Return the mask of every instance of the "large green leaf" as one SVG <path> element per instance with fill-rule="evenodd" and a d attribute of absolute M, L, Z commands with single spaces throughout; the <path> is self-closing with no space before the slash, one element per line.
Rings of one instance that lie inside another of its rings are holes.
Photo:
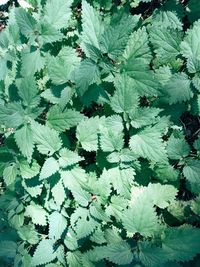
<path fill-rule="evenodd" d="M 44 17 L 45 21 L 46 21 L 56 29 L 66 28 L 68 25 L 68 20 L 70 19 L 71 13 L 71 8 L 70 8 L 73 1 L 71 0 L 66 1 L 62 0 L 47 0 L 44 9 Z"/>
<path fill-rule="evenodd" d="M 48 239 L 47 239 L 40 241 L 40 242 L 37 247 L 34 253 L 31 264 L 33 266 L 37 266 L 46 264 L 52 261 L 56 258 L 56 253 L 54 252 L 53 245 L 53 241 Z"/>
<path fill-rule="evenodd" d="M 71 109 L 67 109 L 63 111 L 62 110 L 60 107 L 55 105 L 49 111 L 47 115 L 47 125 L 54 129 L 58 131 L 62 131 L 69 130 L 70 128 L 75 126 L 84 118 L 82 114 L 77 111 Z"/>

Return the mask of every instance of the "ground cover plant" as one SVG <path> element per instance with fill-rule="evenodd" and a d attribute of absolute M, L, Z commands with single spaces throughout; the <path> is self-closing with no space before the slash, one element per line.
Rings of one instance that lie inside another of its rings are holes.
<path fill-rule="evenodd" d="M 181 267 L 200 266 L 200 150 L 199 126 L 200 104 L 200 19 L 200 2 L 195 0 L 184 1 L 168 0 L 125 0 L 121 1 L 103 0 L 29 0 L 22 6 L 16 1 L 10 1 L 1 7 L 0 60 L 0 129 L 1 133 L 0 162 L 0 266 L 28 267 L 33 266 L 62 267 L 128 266 L 143 267 Z"/>

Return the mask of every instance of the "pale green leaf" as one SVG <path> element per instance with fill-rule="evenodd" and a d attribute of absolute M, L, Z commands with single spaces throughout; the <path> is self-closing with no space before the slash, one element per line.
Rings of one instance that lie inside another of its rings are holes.
<path fill-rule="evenodd" d="M 58 29 L 65 28 L 68 26 L 68 22 L 70 18 L 71 14 L 71 8 L 70 8 L 73 1 L 71 0 L 66 1 L 64 0 L 47 0 L 44 9 L 44 19 L 55 28 Z"/>
<path fill-rule="evenodd" d="M 54 239 L 56 241 L 60 239 L 63 233 L 67 226 L 67 221 L 65 217 L 63 215 L 56 211 L 54 211 L 49 217 L 49 231 L 48 235 L 50 239 Z"/>
<path fill-rule="evenodd" d="M 47 178 L 51 176 L 59 170 L 59 165 L 57 161 L 57 160 L 52 157 L 48 158 L 47 158 L 44 163 L 41 169 L 40 176 L 40 180 L 46 179 Z"/>
<path fill-rule="evenodd" d="M 46 264 L 52 261 L 56 258 L 56 253 L 54 251 L 53 245 L 53 241 L 48 239 L 45 239 L 41 241 L 40 242 L 36 248 L 32 259 L 31 266 L 37 266 Z"/>
<path fill-rule="evenodd" d="M 31 160 L 34 148 L 33 135 L 33 133 L 30 125 L 26 124 L 21 128 L 16 131 L 14 135 L 14 137 L 19 149 L 24 157 L 26 157 L 28 160 L 29 161 Z"/>
<path fill-rule="evenodd" d="M 75 110 L 71 109 L 65 109 L 63 112 L 62 110 L 57 104 L 50 109 L 47 115 L 47 125 L 55 130 L 63 132 L 63 131 L 68 130 L 73 127 L 77 125 L 84 117 L 81 113 Z"/>

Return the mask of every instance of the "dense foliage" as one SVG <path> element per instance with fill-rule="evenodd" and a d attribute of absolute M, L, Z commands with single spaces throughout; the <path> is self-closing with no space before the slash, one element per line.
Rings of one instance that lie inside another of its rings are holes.
<path fill-rule="evenodd" d="M 184 118 L 191 115 L 197 121 L 200 114 L 200 19 L 200 5 L 198 0 L 183 1 L 169 0 L 165 1 L 137 0 L 114 1 L 110 0 L 82 0 L 29 0 L 29 8 L 9 6 L 5 29 L 0 32 L 0 120 L 1 130 L 0 164 L 1 182 L 0 213 L 0 265 L 20 267 L 38 266 L 57 267 L 65 266 L 74 267 L 114 266 L 163 267 L 200 266 L 200 228 L 200 138 L 198 138 L 198 129 L 192 130 L 185 125 Z"/>

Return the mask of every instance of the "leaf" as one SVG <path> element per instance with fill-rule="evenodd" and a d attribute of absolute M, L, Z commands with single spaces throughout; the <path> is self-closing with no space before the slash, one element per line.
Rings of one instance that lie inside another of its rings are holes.
<path fill-rule="evenodd" d="M 47 63 L 48 73 L 50 78 L 55 85 L 58 85 L 63 84 L 67 82 L 72 79 L 73 79 L 73 74 L 74 70 L 78 67 L 80 63 L 80 59 L 77 55 L 75 50 L 71 47 L 67 46 L 64 46 L 60 51 L 56 57 L 52 56 L 48 56 L 47 59 Z"/>
<path fill-rule="evenodd" d="M 68 130 L 73 127 L 75 126 L 84 118 L 82 114 L 79 112 L 75 110 L 69 109 L 65 109 L 63 112 L 62 110 L 58 105 L 54 105 L 49 111 L 47 115 L 47 125 L 56 130 L 59 131 L 64 132 L 62 131 Z"/>
<path fill-rule="evenodd" d="M 41 169 L 40 176 L 40 180 L 46 179 L 47 178 L 51 176 L 59 170 L 59 166 L 57 160 L 52 157 L 48 158 L 47 158 L 44 163 Z"/>
<path fill-rule="evenodd" d="M 32 155 L 34 150 L 33 133 L 30 125 L 26 124 L 21 128 L 16 131 L 14 135 L 15 140 L 19 149 L 24 157 L 26 157 L 29 162 L 32 158 Z"/>
<path fill-rule="evenodd" d="M 186 141 L 182 138 L 175 138 L 174 135 L 171 135 L 167 143 L 167 147 L 166 147 L 168 155 L 170 159 L 177 159 L 175 160 L 181 159 L 188 156 L 190 152 L 190 147 Z"/>
<path fill-rule="evenodd" d="M 35 72 L 40 71 L 44 66 L 44 58 L 43 58 L 39 49 L 34 49 L 24 48 L 21 53 L 22 63 L 21 74 L 23 77 L 30 76 L 35 74 Z"/>
<path fill-rule="evenodd" d="M 188 159 L 188 160 L 186 164 L 183 169 L 183 173 L 186 178 L 190 183 L 194 191 L 198 191 L 199 187 L 199 183 L 200 177 L 199 175 L 200 171 L 200 161 L 196 159 Z"/>
<path fill-rule="evenodd" d="M 122 223 L 124 227 L 128 232 L 133 233 L 133 234 L 138 233 L 146 237 L 149 237 L 153 235 L 158 229 L 158 219 L 154 208 L 152 203 L 150 203 L 148 198 L 144 199 L 140 198 L 139 199 L 135 201 L 134 205 L 133 205 L 124 212 L 122 218 Z"/>
<path fill-rule="evenodd" d="M 177 73 L 173 75 L 172 76 L 169 82 L 165 85 L 164 89 L 164 93 L 169 96 L 169 104 L 181 103 L 181 102 L 189 100 L 193 97 L 193 93 L 191 89 L 191 82 L 186 74 L 182 72 L 183 73 Z"/>
<path fill-rule="evenodd" d="M 75 82 L 77 86 L 78 89 L 78 93 L 82 96 L 87 90 L 90 84 L 98 83 L 100 80 L 100 71 L 98 65 L 94 62 L 88 59 L 86 59 L 82 61 L 79 67 L 75 72 L 74 76 Z"/>
<path fill-rule="evenodd" d="M 125 241 L 120 241 L 122 242 L 112 243 L 114 244 L 109 244 L 106 246 L 97 247 L 94 249 L 95 251 L 100 257 L 105 258 L 114 263 L 118 265 L 124 265 L 129 264 L 132 262 L 133 258 L 133 253 L 132 253 L 130 245 Z"/>
<path fill-rule="evenodd" d="M 34 107 L 38 105 L 40 100 L 38 94 L 38 90 L 35 79 L 31 74 L 31 76 L 16 80 L 16 82 L 18 89 L 19 95 L 22 99 L 23 100 L 23 104 L 29 107 L 31 106 Z"/>
<path fill-rule="evenodd" d="M 149 44 L 148 37 L 145 27 L 142 28 L 136 31 L 134 31 L 130 37 L 126 47 L 125 51 L 123 55 L 126 60 L 126 64 L 125 67 L 124 67 L 127 72 L 131 70 L 133 66 L 131 66 L 139 63 L 143 63 L 144 66 L 148 66 L 151 60 L 152 56 L 150 50 Z"/>
<path fill-rule="evenodd" d="M 19 168 L 20 166 L 20 172 L 22 177 L 26 179 L 29 179 L 36 176 L 39 173 L 40 169 L 40 165 L 38 164 L 36 160 L 33 160 L 31 164 L 30 164 L 25 160 L 21 160 L 20 163 Z"/>
<path fill-rule="evenodd" d="M 84 189 L 82 185 L 87 183 L 86 175 L 84 171 L 80 168 L 75 168 L 70 171 L 62 171 L 61 173 L 61 177 L 63 181 L 65 187 L 69 190 L 70 190 L 75 200 L 82 206 L 87 206 L 89 202 L 90 200 L 91 202 L 91 195 L 85 190 Z"/>
<path fill-rule="evenodd" d="M 80 267 L 84 266 L 82 264 L 82 255 L 80 251 L 72 251 L 74 252 L 68 251 L 67 254 L 67 262 L 69 267 Z"/>
<path fill-rule="evenodd" d="M 192 73 L 198 72 L 200 69 L 200 60 L 199 55 L 200 45 L 199 41 L 200 33 L 200 29 L 199 24 L 200 26 L 200 21 L 198 21 L 194 23 L 193 28 L 189 29 L 186 33 L 186 35 L 184 39 L 181 44 L 181 50 L 182 54 L 187 60 L 187 67 L 189 72 Z"/>
<path fill-rule="evenodd" d="M 31 217 L 33 223 L 38 225 L 45 226 L 47 224 L 47 220 L 48 214 L 45 210 L 41 205 L 36 204 L 32 203 L 34 204 L 31 204 L 26 207 L 25 216 Z"/>
<path fill-rule="evenodd" d="M 65 217 L 63 215 L 56 211 L 54 211 L 49 217 L 49 231 L 48 235 L 50 239 L 54 239 L 56 241 L 60 239 L 63 233 L 67 226 L 67 221 Z"/>
<path fill-rule="evenodd" d="M 40 44 L 43 45 L 47 43 L 52 43 L 57 41 L 61 41 L 63 37 L 64 37 L 62 33 L 50 24 L 46 22 L 43 22 L 39 24 L 40 34 L 38 38 Z"/>
<path fill-rule="evenodd" d="M 167 262 L 167 264 L 169 264 L 168 261 L 169 261 L 167 252 L 166 252 L 160 247 L 156 246 L 150 242 L 146 241 L 143 241 L 138 243 L 139 251 L 139 255 L 138 253 L 139 258 L 144 265 L 148 267 L 162 266 L 164 266 L 160 264 Z"/>
<path fill-rule="evenodd" d="M 18 172 L 17 165 L 15 164 L 13 164 L 8 166 L 4 169 L 3 173 L 3 177 L 4 181 L 6 184 L 8 186 L 15 182 Z"/>
<path fill-rule="evenodd" d="M 164 145 L 161 138 L 161 134 L 157 130 L 152 127 L 149 127 L 141 131 L 137 134 L 132 136 L 129 143 L 130 147 L 134 152 L 137 155 L 141 157 L 147 158 L 149 160 L 153 162 L 166 162 L 167 158 L 167 157 Z"/>
<path fill-rule="evenodd" d="M 97 48 L 100 49 L 100 43 L 99 45 L 100 39 L 100 37 L 103 32 L 104 28 L 99 15 L 97 12 L 87 1 L 83 0 L 82 3 L 82 28 L 83 30 L 81 34 L 81 38 L 82 42 L 88 44 L 92 45 Z M 86 52 L 87 54 L 87 48 L 86 50 L 83 43 L 81 46 Z"/>
<path fill-rule="evenodd" d="M 102 151 L 107 152 L 111 152 L 116 150 L 119 151 L 123 148 L 124 144 L 124 133 L 122 132 L 114 131 L 105 127 L 101 127 L 100 130 L 100 146 L 102 150 Z"/>
<path fill-rule="evenodd" d="M 56 253 L 54 251 L 53 245 L 53 241 L 48 239 L 47 239 L 40 241 L 40 242 L 37 247 L 32 258 L 31 266 L 37 266 L 46 264 L 53 261 L 56 257 Z"/>
<path fill-rule="evenodd" d="M 97 136 L 99 125 L 99 117 L 94 117 L 92 118 L 83 120 L 83 121 L 79 123 L 77 127 L 76 136 L 78 140 L 81 144 L 83 148 L 87 151 L 97 151 L 98 147 L 98 136 Z"/>
<path fill-rule="evenodd" d="M 123 196 L 128 197 L 130 196 L 131 187 L 133 184 L 134 180 L 135 172 L 133 168 L 129 168 L 120 170 L 119 167 L 114 167 L 116 168 L 111 168 L 108 170 L 103 172 L 103 173 L 112 184 L 117 193 Z"/>
<path fill-rule="evenodd" d="M 51 190 L 53 198 L 54 198 L 55 202 L 56 203 L 59 208 L 65 200 L 66 198 L 66 196 L 65 192 L 61 179 Z"/>
<path fill-rule="evenodd" d="M 140 16 L 137 15 L 133 16 L 128 16 L 124 15 L 117 24 L 109 25 L 111 26 L 107 27 L 101 37 L 100 42 L 100 46 L 103 53 L 107 53 L 110 58 L 114 60 L 122 54 L 126 46 L 129 36 L 134 28 L 135 28 L 139 20 Z"/>
<path fill-rule="evenodd" d="M 22 8 L 16 8 L 15 11 L 15 17 L 18 25 L 22 34 L 29 38 L 35 35 L 35 31 L 37 30 L 37 22 L 26 10 Z"/>
<path fill-rule="evenodd" d="M 172 203 L 173 203 L 178 192 L 178 191 L 174 186 L 170 185 L 162 185 L 158 183 L 156 184 L 152 184 L 150 183 L 147 188 L 146 192 L 143 192 L 143 194 L 147 193 L 149 199 L 151 199 L 151 203 L 152 203 L 162 209 L 166 208 L 167 207 Z"/>
<path fill-rule="evenodd" d="M 24 110 L 19 102 L 11 102 L 5 106 L 0 103 L 0 119 L 1 123 L 10 128 L 16 128 L 23 124 L 24 120 L 25 113 Z"/>
<path fill-rule="evenodd" d="M 134 110 L 129 113 L 129 116 L 131 120 L 131 125 L 135 128 L 141 128 L 141 127 L 150 125 L 156 122 L 156 117 L 158 117 L 158 114 L 163 110 L 159 108 L 149 107 L 141 107 L 143 108 L 138 108 Z"/>
<path fill-rule="evenodd" d="M 150 32 L 150 40 L 153 45 L 157 58 L 164 64 L 170 62 L 170 60 L 176 59 L 176 56 L 180 54 L 180 44 L 182 40 L 182 32 L 175 30 L 166 29 L 163 27 L 152 27 L 151 31 Z"/>
<path fill-rule="evenodd" d="M 17 249 L 17 243 L 13 242 L 15 241 L 10 241 L 4 240 L 6 241 L 1 241 L 0 244 L 0 257 L 13 258 L 15 257 Z"/>
<path fill-rule="evenodd" d="M 70 8 L 73 1 L 71 0 L 66 1 L 62 0 L 47 0 L 44 9 L 44 19 L 56 29 L 60 29 L 65 28 L 68 26 L 68 22 L 70 18 L 71 14 L 71 8 Z"/>
<path fill-rule="evenodd" d="M 170 260 L 183 261 L 188 261 L 193 259 L 200 251 L 199 246 L 200 230 L 191 226 L 185 226 L 187 225 L 180 227 L 175 227 L 166 229 L 165 233 L 162 239 L 162 247 L 164 251 L 168 253 L 168 256 Z"/>
<path fill-rule="evenodd" d="M 62 148 L 59 152 L 60 157 L 59 160 L 59 165 L 64 168 L 75 164 L 84 159 L 83 157 L 79 156 L 76 152 L 69 150 L 65 148 Z"/>
<path fill-rule="evenodd" d="M 121 75 L 115 81 L 115 85 L 116 89 L 114 94 L 112 98 L 111 99 L 111 106 L 113 110 L 117 113 L 121 113 L 123 112 L 128 113 L 137 108 L 139 100 L 139 98 L 137 92 L 133 86 L 131 78 L 126 75 Z"/>
<path fill-rule="evenodd" d="M 50 156 L 60 149 L 62 145 L 62 143 L 58 133 L 55 130 L 51 129 L 47 126 L 45 126 L 35 122 L 34 121 L 31 125 L 31 128 L 33 132 L 33 136 L 34 140 L 37 145 L 37 148 L 41 154 L 50 155 Z"/>

